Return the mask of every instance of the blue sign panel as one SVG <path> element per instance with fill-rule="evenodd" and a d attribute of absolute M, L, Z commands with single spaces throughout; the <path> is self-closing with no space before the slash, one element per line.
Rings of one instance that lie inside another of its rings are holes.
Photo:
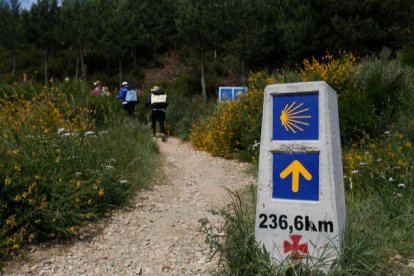
<path fill-rule="evenodd" d="M 246 88 L 248 87 L 219 87 L 219 99 L 220 101 L 235 100 L 241 95 L 246 93 L 248 89 Z"/>
<path fill-rule="evenodd" d="M 220 99 L 223 100 L 233 100 L 233 90 L 230 88 L 224 88 L 220 90 Z"/>
<path fill-rule="evenodd" d="M 273 140 L 318 140 L 318 92 L 313 92 L 311 93 L 302 94 L 274 95 L 273 98 Z"/>
<path fill-rule="evenodd" d="M 272 198 L 277 199 L 304 200 L 315 201 L 319 201 L 319 153 L 294 153 L 290 154 L 286 153 L 273 153 L 273 185 Z"/>

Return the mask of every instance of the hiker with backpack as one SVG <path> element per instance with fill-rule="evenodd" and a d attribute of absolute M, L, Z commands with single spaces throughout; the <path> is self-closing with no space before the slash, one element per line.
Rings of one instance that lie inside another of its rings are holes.
<path fill-rule="evenodd" d="M 138 102 L 138 98 L 137 95 L 136 90 L 132 89 L 128 89 L 128 82 L 125 81 L 121 83 L 121 88 L 118 94 L 117 99 L 121 100 L 123 108 L 127 111 L 130 116 L 133 116 L 135 112 L 135 107 Z"/>
<path fill-rule="evenodd" d="M 166 109 L 168 105 L 167 96 L 162 90 L 159 86 L 155 86 L 151 89 L 151 93 L 146 100 L 145 106 L 151 108 L 151 122 L 152 120 L 151 126 L 153 137 L 156 137 L 156 122 L 158 122 L 160 128 L 162 140 L 164 142 L 166 142 L 167 136 L 165 124 L 166 116 Z"/>

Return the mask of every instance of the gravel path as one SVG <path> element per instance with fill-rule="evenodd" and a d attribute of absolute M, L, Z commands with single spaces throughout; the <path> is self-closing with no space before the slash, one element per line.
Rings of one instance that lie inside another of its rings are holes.
<path fill-rule="evenodd" d="M 96 233 L 92 236 L 81 236 L 81 240 L 68 245 L 55 245 L 47 248 L 43 247 L 33 248 L 24 261 L 10 263 L 3 270 L 3 275 L 198 275 L 205 275 L 217 269 L 217 258 L 210 259 L 209 246 L 204 242 L 205 238 L 199 230 L 200 226 L 199 219 L 207 217 L 214 226 L 222 223 L 221 218 L 210 214 L 210 209 L 224 206 L 229 199 L 224 187 L 234 190 L 248 185 L 256 181 L 245 173 L 247 164 L 212 157 L 206 153 L 193 150 L 190 145 L 174 138 L 170 138 L 167 143 L 158 142 L 162 156 L 164 176 L 159 178 L 151 190 L 144 190 L 138 194 L 133 209 L 116 211 L 110 219 L 92 227 Z"/>

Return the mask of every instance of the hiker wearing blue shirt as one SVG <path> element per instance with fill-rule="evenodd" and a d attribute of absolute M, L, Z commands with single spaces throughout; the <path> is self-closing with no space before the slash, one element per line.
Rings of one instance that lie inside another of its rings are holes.
<path fill-rule="evenodd" d="M 128 89 L 128 84 L 125 80 L 124 82 L 122 82 L 120 91 L 119 92 L 117 96 L 117 99 L 121 100 L 122 104 L 126 103 L 125 99 Z"/>
<path fill-rule="evenodd" d="M 133 116 L 135 112 L 135 107 L 138 102 L 137 92 L 133 89 L 128 89 L 128 82 L 124 81 L 121 85 L 121 88 L 117 96 L 117 99 L 121 100 L 123 108 L 127 111 L 130 116 Z"/>

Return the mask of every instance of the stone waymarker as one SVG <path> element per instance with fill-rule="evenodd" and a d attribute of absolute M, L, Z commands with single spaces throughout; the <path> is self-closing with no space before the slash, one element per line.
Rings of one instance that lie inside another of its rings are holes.
<path fill-rule="evenodd" d="M 288 257 L 311 265 L 324 263 L 321 268 L 326 271 L 340 252 L 342 235 L 345 225 L 345 208 L 341 150 L 336 92 L 324 82 L 309 82 L 271 85 L 265 88 L 259 166 L 259 177 L 255 232 L 256 241 L 265 246 L 274 260 L 281 263 Z"/>

